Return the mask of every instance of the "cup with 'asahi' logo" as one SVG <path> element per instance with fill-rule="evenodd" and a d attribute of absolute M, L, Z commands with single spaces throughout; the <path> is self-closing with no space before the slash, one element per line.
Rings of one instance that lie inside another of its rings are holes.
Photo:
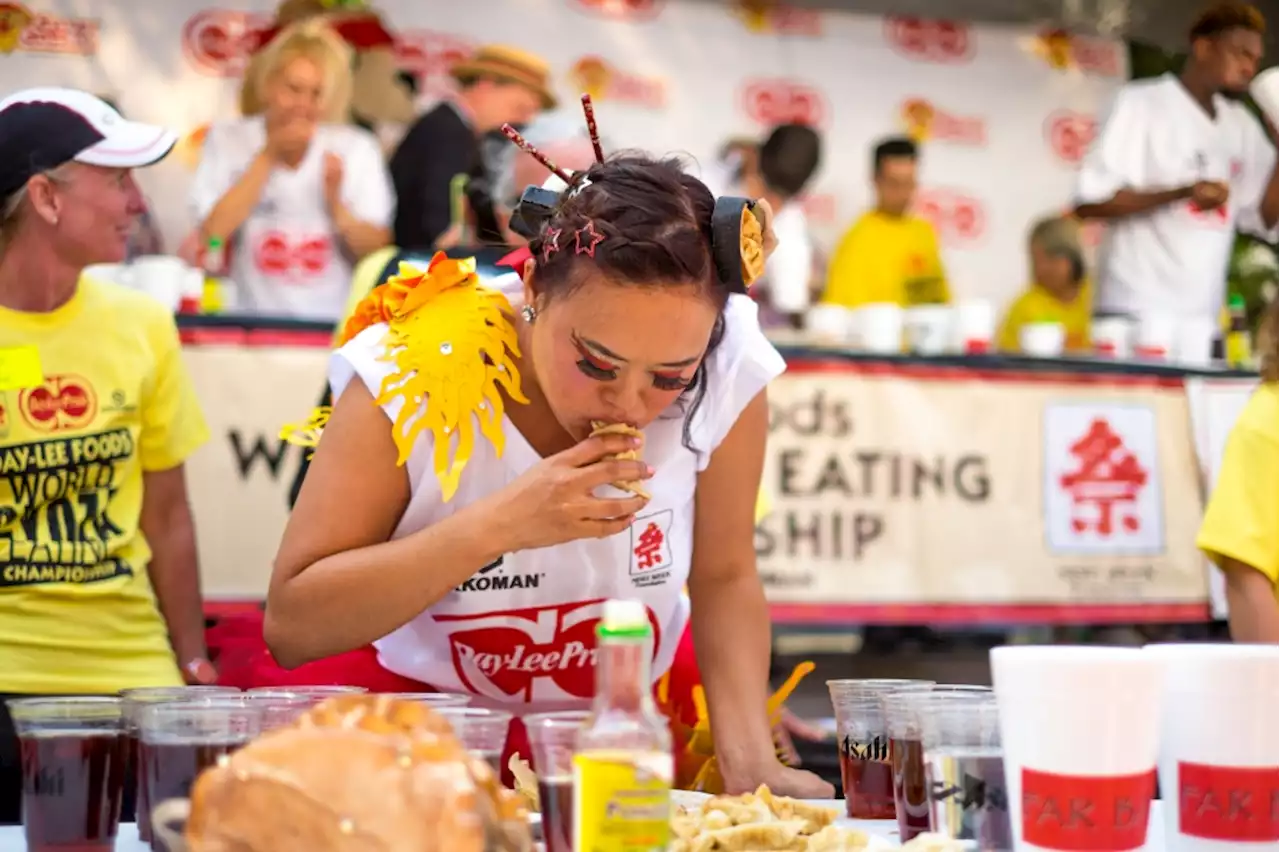
<path fill-rule="evenodd" d="M 1164 848 L 1170 852 L 1237 852 L 1280 849 L 1280 784 L 1280 646 L 1190 643 L 1149 645 L 1143 651 L 1162 662 L 1164 674 L 1159 770 L 1165 826 Z"/>
<path fill-rule="evenodd" d="M 884 694 L 906 690 L 929 690 L 933 685 L 933 681 L 893 679 L 843 679 L 827 681 L 837 726 L 838 755 L 847 816 L 856 819 L 895 819 L 893 768 L 889 733 L 880 699 Z"/>
<path fill-rule="evenodd" d="M 1016 852 L 1082 850 L 1118 852 L 1145 848 L 1151 803 L 1155 788 L 1159 712 L 1163 683 L 1160 659 L 1139 649 L 1092 646 L 1006 646 L 991 650 L 992 681 L 997 699 L 1010 820 Z"/>

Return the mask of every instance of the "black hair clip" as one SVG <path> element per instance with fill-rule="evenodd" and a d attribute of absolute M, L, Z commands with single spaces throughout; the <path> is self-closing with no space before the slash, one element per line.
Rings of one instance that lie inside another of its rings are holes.
<path fill-rule="evenodd" d="M 758 221 L 761 215 L 755 202 L 744 197 L 724 196 L 716 199 L 712 217 L 711 230 L 712 256 L 720 279 L 732 292 L 747 293 L 752 281 L 747 280 L 744 275 L 743 239 L 742 228 L 744 208 L 751 211 Z"/>
<path fill-rule="evenodd" d="M 525 188 L 510 218 L 509 226 L 513 232 L 529 240 L 534 239 L 540 235 L 545 224 L 552 216 L 561 198 L 561 193 L 533 185 Z"/>

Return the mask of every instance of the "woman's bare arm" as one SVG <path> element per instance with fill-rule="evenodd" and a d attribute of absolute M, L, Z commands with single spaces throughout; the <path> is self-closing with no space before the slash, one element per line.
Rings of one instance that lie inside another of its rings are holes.
<path fill-rule="evenodd" d="M 1236 642 L 1276 644 L 1280 639 L 1280 608 L 1277 604 L 1274 587 L 1268 577 L 1255 568 L 1230 558 L 1222 557 L 1219 561 L 1225 576 L 1231 638 Z"/>
<path fill-rule="evenodd" d="M 268 596 L 265 629 L 267 643 L 282 666 L 295 667 L 309 661 L 359 648 L 404 625 L 505 551 L 482 500 L 429 527 L 393 542 L 389 539 L 408 504 L 410 493 L 406 470 L 396 464 L 398 455 L 389 421 L 362 382 L 353 379 L 338 400 L 289 521 L 275 563 Z"/>
<path fill-rule="evenodd" d="M 200 232 L 206 238 L 216 237 L 225 240 L 237 231 L 256 207 L 273 169 L 273 160 L 264 148 L 251 162 L 249 166 L 236 182 L 222 196 L 215 204 L 200 226 Z"/>

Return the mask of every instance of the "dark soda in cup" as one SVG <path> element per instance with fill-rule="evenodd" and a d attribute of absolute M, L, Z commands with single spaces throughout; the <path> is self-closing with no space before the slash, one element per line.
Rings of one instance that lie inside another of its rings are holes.
<path fill-rule="evenodd" d="M 547 852 L 574 852 L 573 841 L 574 817 L 574 794 L 572 778 L 567 776 L 548 779 L 540 778 L 538 784 L 543 836 Z"/>
<path fill-rule="evenodd" d="M 888 740 L 878 736 L 867 742 L 858 742 L 848 735 L 843 735 L 840 740 L 839 761 L 848 817 L 858 819 L 891 819 L 895 817 L 894 802 L 894 781 Z"/>

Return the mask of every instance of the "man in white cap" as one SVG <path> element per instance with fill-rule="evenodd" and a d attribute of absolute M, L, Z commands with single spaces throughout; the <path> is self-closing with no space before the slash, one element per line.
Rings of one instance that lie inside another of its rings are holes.
<path fill-rule="evenodd" d="M 183 361 L 175 321 L 167 308 L 152 297 L 83 275 L 86 266 L 122 262 L 143 200 L 130 170 L 152 164 L 167 155 L 178 137 L 166 128 L 128 121 L 94 95 L 70 89 L 43 88 L 24 90 L 0 102 L 0 463 L 0 698 L 60 694 L 114 694 L 125 688 L 210 683 L 217 677 L 206 655 L 194 532 L 184 475 L 184 462 L 209 436 Z M 0 700 L 0 824 L 18 820 L 23 785 L 19 752 L 11 718 Z"/>

